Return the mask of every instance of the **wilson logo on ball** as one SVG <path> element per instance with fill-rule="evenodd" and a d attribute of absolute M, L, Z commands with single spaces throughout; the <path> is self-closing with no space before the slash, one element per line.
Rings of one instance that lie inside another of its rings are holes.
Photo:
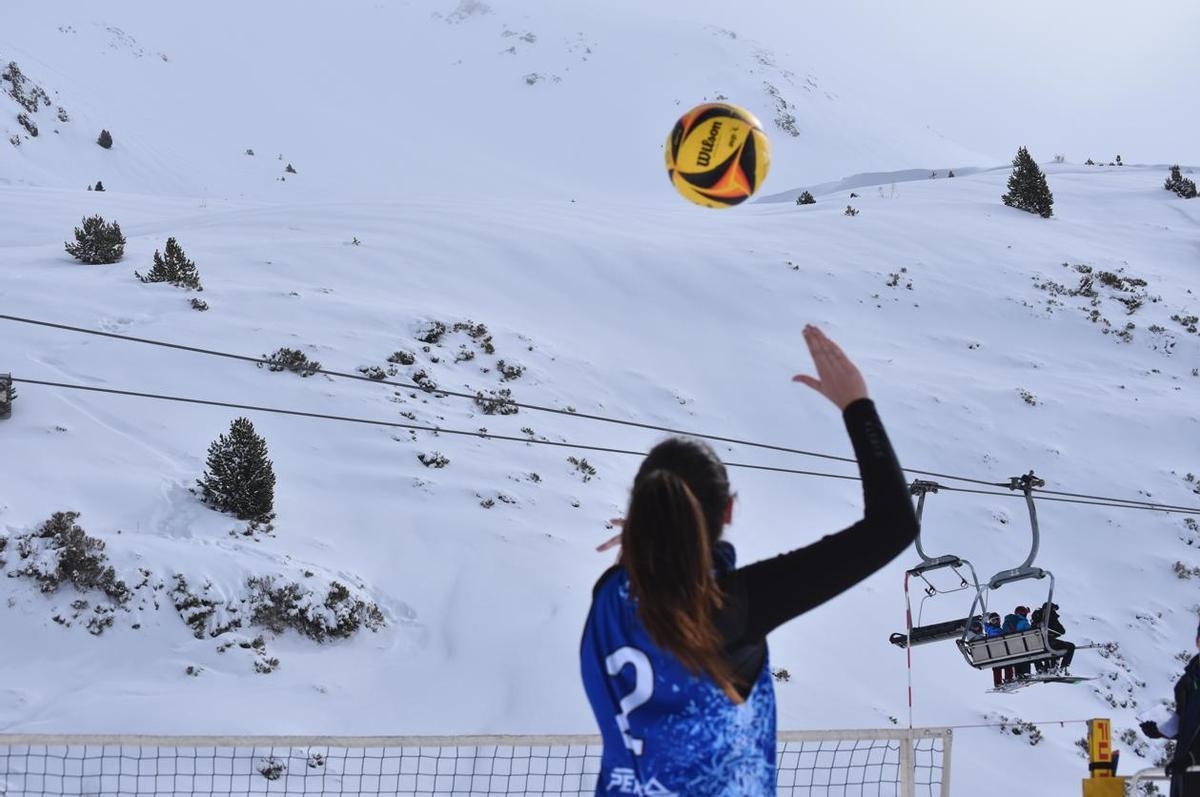
<path fill-rule="evenodd" d="M 736 106 L 722 103 L 706 103 L 693 108 L 680 118 L 669 135 L 666 146 L 666 164 L 670 180 L 680 194 L 694 203 L 709 207 L 728 207 L 741 203 L 755 192 L 765 179 L 769 166 L 769 143 L 760 123 L 750 112 Z"/>

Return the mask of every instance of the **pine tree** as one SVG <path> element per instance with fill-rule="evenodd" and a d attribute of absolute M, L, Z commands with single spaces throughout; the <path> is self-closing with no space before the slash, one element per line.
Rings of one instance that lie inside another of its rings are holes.
<path fill-rule="evenodd" d="M 110 133 L 106 129 L 102 129 L 97 140 L 97 144 L 103 148 L 110 149 L 113 145 L 113 139 Z"/>
<path fill-rule="evenodd" d="M 949 170 L 947 177 L 951 178 L 955 177 L 955 174 L 953 170 Z"/>
<path fill-rule="evenodd" d="M 106 191 L 101 181 L 98 181 L 95 185 L 94 190 L 100 192 Z"/>
<path fill-rule="evenodd" d="M 250 419 L 239 418 L 232 422 L 228 435 L 223 434 L 209 446 L 206 472 L 197 483 L 202 491 L 202 500 L 218 511 L 232 513 L 241 520 L 266 521 L 273 516 L 275 477 L 265 440 L 256 433 Z"/>
<path fill-rule="evenodd" d="M 805 190 L 799 196 L 796 201 L 796 205 L 802 205 L 815 204 L 816 200 L 809 191 Z"/>
<path fill-rule="evenodd" d="M 100 215 L 83 218 L 82 228 L 75 228 L 74 233 L 76 240 L 74 244 L 68 242 L 64 244 L 66 252 L 86 264 L 107 264 L 117 262 L 123 257 L 125 240 L 116 221 L 108 225 Z"/>
<path fill-rule="evenodd" d="M 1044 173 L 1022 145 L 1013 161 L 1013 171 L 1007 183 L 1008 192 L 1003 195 L 1002 200 L 1005 205 L 1032 213 L 1036 213 L 1044 218 L 1052 216 L 1053 197 L 1048 187 Z"/>
<path fill-rule="evenodd" d="M 169 283 L 177 287 L 202 290 L 198 271 L 193 261 L 188 259 L 174 237 L 167 239 L 165 247 L 165 256 L 155 250 L 152 269 L 144 276 L 136 271 L 135 276 L 144 283 L 157 282 Z"/>
<path fill-rule="evenodd" d="M 1197 197 L 1197 188 L 1193 180 L 1182 177 L 1180 165 L 1173 165 L 1170 169 L 1170 176 L 1164 183 L 1164 189 L 1172 191 L 1182 198 L 1188 199 Z"/>

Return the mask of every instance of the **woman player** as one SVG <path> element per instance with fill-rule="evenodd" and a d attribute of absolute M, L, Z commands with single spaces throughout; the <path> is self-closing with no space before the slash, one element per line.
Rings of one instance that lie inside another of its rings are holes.
<path fill-rule="evenodd" d="M 818 375 L 792 378 L 820 392 L 841 410 L 855 452 L 863 484 L 865 512 L 859 523 L 808 546 L 738 569 L 732 546 L 720 537 L 733 509 L 727 471 L 708 444 L 684 438 L 670 438 L 648 453 L 636 476 L 621 534 L 619 560 L 597 581 L 581 644 L 582 682 L 604 738 L 598 794 L 687 795 L 766 795 L 775 793 L 775 702 L 765 636 L 773 629 L 848 589 L 893 559 L 915 539 L 918 527 L 905 480 L 857 367 L 818 329 L 809 325 L 803 332 Z"/>

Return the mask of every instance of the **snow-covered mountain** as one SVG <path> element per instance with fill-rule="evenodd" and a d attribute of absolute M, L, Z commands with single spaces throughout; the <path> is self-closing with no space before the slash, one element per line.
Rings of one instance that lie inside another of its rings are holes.
<path fill-rule="evenodd" d="M 0 84 L 0 313 L 255 356 L 290 346 L 336 371 L 377 368 L 390 378 L 600 415 L 847 456 L 850 451 L 837 413 L 789 378 L 809 367 L 798 330 L 818 322 L 861 364 L 904 465 L 997 481 L 1033 469 L 1054 489 L 1196 506 L 1200 442 L 1200 336 L 1196 332 L 1200 205 L 1161 190 L 1167 167 L 1046 164 L 1056 215 L 1047 221 L 1000 205 L 1010 153 L 975 153 L 888 109 L 886 116 L 778 42 L 749 40 L 716 17 L 680 21 L 627 4 L 543 8 L 530 4 L 255 4 L 219 14 L 124 0 L 103 7 L 48 3 L 9 11 L 0 35 L 0 64 L 16 61 L 39 108 L 30 113 Z M 624 504 L 637 459 L 619 454 L 22 386 L 11 419 L 0 420 L 0 532 L 8 577 L 0 580 L 0 635 L 13 643 L 0 669 L 0 730 L 37 731 L 378 733 L 593 732 L 577 671 L 577 642 L 594 579 L 610 559 L 593 551 Z M 1099 680 L 996 696 L 948 643 L 914 651 L 915 723 L 930 725 L 1113 717 L 1119 731 L 1135 727 L 1134 714 L 1166 697 L 1196 625 L 1200 530 L 1181 515 L 1043 502 L 1040 565 L 1052 570 L 1070 639 L 1119 643 L 1116 653 L 1080 652 L 1074 669 Z M 0 370 L 15 376 L 568 443 L 645 451 L 660 435 L 558 413 L 486 414 L 494 405 L 387 385 L 273 371 L 230 360 L 0 321 Z M 911 552 L 859 587 L 771 636 L 783 728 L 871 727 L 907 722 L 904 655 L 886 641 L 903 623 L 902 575 Z M 775 157 L 765 201 L 718 214 L 675 198 L 661 168 L 661 142 L 679 111 L 720 94 L 755 111 L 768 129 Z M 746 562 L 806 543 L 855 521 L 862 502 L 856 484 L 735 468 L 739 503 L 730 536 Z M 1004 794 L 1035 777 L 1060 794 L 1086 772 L 1075 744 L 1083 725 L 1045 726 L 1040 744 L 990 728 L 964 729 L 955 740 L 955 793 Z M 267 438 L 279 485 L 273 531 L 243 536 L 244 523 L 206 508 L 192 492 L 209 444 L 241 413 Z M 985 575 L 1019 563 L 1029 539 L 1019 500 L 946 493 L 928 499 L 926 543 L 971 558 Z M 53 512 L 72 510 L 132 594 L 121 608 L 99 590 L 40 592 L 34 565 L 53 561 L 35 531 Z M 248 619 L 273 597 L 249 585 L 262 576 L 294 588 L 313 623 L 330 623 L 333 582 L 383 627 L 321 642 Z M 118 221 L 129 240 L 120 264 L 83 267 L 62 251 L 83 215 Z M 136 281 L 172 236 L 201 271 L 203 293 Z M 854 467 L 739 446 L 721 446 L 728 461 L 847 473 Z M 963 616 L 968 597 L 926 604 L 925 621 Z M 1044 598 L 1034 586 L 1009 588 L 1013 605 Z M 1160 749 L 1119 741 L 1127 762 Z M 791 204 L 800 187 L 814 187 L 816 206 Z M 111 151 L 94 145 L 101 127 L 113 132 Z"/>

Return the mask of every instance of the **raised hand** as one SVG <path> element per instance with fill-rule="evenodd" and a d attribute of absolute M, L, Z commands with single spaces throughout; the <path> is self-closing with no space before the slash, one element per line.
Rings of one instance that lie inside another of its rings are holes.
<path fill-rule="evenodd" d="M 819 329 L 812 325 L 806 325 L 803 334 L 817 371 L 817 377 L 801 374 L 794 376 L 793 381 L 802 383 L 819 392 L 842 410 L 855 401 L 868 396 L 864 379 L 859 371 L 840 348 Z"/>
<path fill-rule="evenodd" d="M 604 552 L 620 544 L 621 538 L 621 534 L 619 531 L 618 534 L 610 538 L 596 547 L 596 552 Z M 624 524 L 624 518 L 614 518 L 609 521 L 609 524 L 618 528 L 622 528 Z"/>

